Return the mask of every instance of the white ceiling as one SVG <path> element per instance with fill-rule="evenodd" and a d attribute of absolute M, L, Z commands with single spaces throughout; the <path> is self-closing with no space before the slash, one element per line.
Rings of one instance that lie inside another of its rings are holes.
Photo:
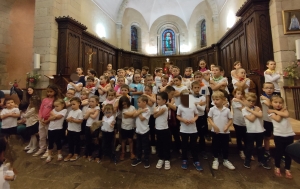
<path fill-rule="evenodd" d="M 204 0 L 128 0 L 127 8 L 132 8 L 140 12 L 143 16 L 149 28 L 150 28 L 154 21 L 158 18 L 165 15 L 174 15 L 180 17 L 187 25 L 189 21 L 195 7 Z M 92 0 L 116 22 L 117 20 L 119 9 L 123 1 L 124 0 Z M 227 0 L 214 0 L 217 4 L 219 11 Z M 207 0 L 210 1 L 212 0 Z"/>

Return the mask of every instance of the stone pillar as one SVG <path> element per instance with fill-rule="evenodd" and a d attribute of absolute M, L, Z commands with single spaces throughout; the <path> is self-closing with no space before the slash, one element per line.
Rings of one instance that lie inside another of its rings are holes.
<path fill-rule="evenodd" d="M 218 36 L 219 32 L 218 33 L 219 29 L 219 16 L 217 15 L 213 15 L 212 19 L 213 21 L 214 36 L 214 40 L 213 43 L 217 43 L 219 39 L 219 34 Z M 208 42 L 209 41 L 205 42 L 208 43 Z M 206 30 L 207 32 L 207 29 Z"/>
<path fill-rule="evenodd" d="M 117 41 L 118 48 L 122 48 L 122 36 L 121 38 L 122 34 L 122 27 L 123 27 L 122 23 L 116 23 Z"/>

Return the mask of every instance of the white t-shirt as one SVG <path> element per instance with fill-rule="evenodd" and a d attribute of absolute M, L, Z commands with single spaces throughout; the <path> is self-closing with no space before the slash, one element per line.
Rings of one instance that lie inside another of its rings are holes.
<path fill-rule="evenodd" d="M 168 107 L 165 105 L 161 106 L 159 106 L 157 107 L 157 111 L 160 111 L 161 109 L 165 109 L 164 113 L 155 119 L 155 127 L 157 130 L 161 130 L 168 129 Z"/>
<path fill-rule="evenodd" d="M 294 136 L 295 134 L 289 121 L 287 118 L 282 118 L 280 122 L 278 122 L 272 119 L 273 127 L 274 128 L 273 133 L 274 136 L 279 136 L 283 137 Z M 270 116 L 272 115 L 271 113 Z"/>
<path fill-rule="evenodd" d="M 142 120 L 138 117 L 140 116 L 136 117 L 136 133 L 140 134 L 144 134 L 150 130 L 149 128 L 149 124 L 148 124 L 151 113 L 149 109 L 147 107 L 147 111 L 141 114 L 145 119 L 146 120 L 140 121 Z"/>
<path fill-rule="evenodd" d="M 232 101 L 233 117 L 233 124 L 240 126 L 246 126 L 245 120 L 241 110 L 238 108 L 242 108 L 243 106 L 240 102 Z"/>
<path fill-rule="evenodd" d="M 247 133 L 261 133 L 265 131 L 265 130 L 262 124 L 262 120 L 259 118 L 257 118 L 253 121 L 255 122 L 250 122 L 247 118 L 244 118 L 245 120 L 247 131 Z M 251 115 L 251 113 L 244 108 L 242 110 L 242 115 L 245 117 L 247 115 Z"/>
<path fill-rule="evenodd" d="M 214 82 L 217 84 L 218 84 L 222 82 L 226 82 L 228 86 L 228 79 L 225 77 L 223 77 L 223 78 L 217 81 Z M 227 85 L 225 88 L 225 90 L 229 95 L 229 91 Z"/>
<path fill-rule="evenodd" d="M 116 119 L 115 118 L 114 116 L 110 116 L 108 119 L 107 116 L 103 116 L 102 123 L 102 125 L 101 130 L 107 132 L 112 132 L 114 131 L 114 127 L 111 127 L 112 122 Z"/>
<path fill-rule="evenodd" d="M 90 127 L 91 125 L 92 127 L 92 123 L 99 120 L 100 113 L 101 112 L 99 112 L 97 117 L 94 119 L 89 116 L 86 123 L 86 126 Z M 98 109 L 100 111 L 100 107 L 98 106 L 97 105 L 94 109 L 97 111 Z M 87 111 L 91 110 L 93 108 L 88 108 Z"/>
<path fill-rule="evenodd" d="M 269 108 L 264 102 L 267 100 L 260 100 L 262 107 L 263 116 L 263 120 L 268 122 L 272 122 L 272 121 L 268 115 L 268 112 Z"/>
<path fill-rule="evenodd" d="M 75 90 L 75 94 L 74 97 L 79 97 L 79 99 L 81 95 L 81 91 L 76 91 L 76 90 L 74 86 L 70 84 L 67 85 L 67 90 L 71 89 L 71 88 Z M 77 86 L 81 86 L 79 85 L 83 86 L 84 85 L 80 82 L 75 84 Z"/>
<path fill-rule="evenodd" d="M 62 109 L 62 110 L 58 112 L 54 109 L 52 110 L 55 115 L 59 115 L 58 114 L 63 116 L 62 118 L 55 120 L 50 121 L 48 130 L 58 130 L 63 128 L 63 124 L 65 117 L 67 113 L 67 109 Z"/>
<path fill-rule="evenodd" d="M 244 90 L 246 94 L 247 93 L 249 92 L 250 83 L 250 79 L 248 79 L 245 84 L 249 87 Z M 237 87 L 235 84 L 239 82 L 235 77 L 234 79 L 233 77 L 232 82 L 234 89 L 238 88 Z"/>
<path fill-rule="evenodd" d="M 79 109 L 77 110 L 71 110 L 68 115 L 67 118 L 71 117 L 78 120 L 83 120 L 83 114 L 81 110 Z M 81 123 L 68 122 L 68 129 L 69 131 L 80 132 L 81 130 Z"/>
<path fill-rule="evenodd" d="M 280 78 L 280 74 L 276 73 L 271 74 L 273 75 L 265 74 L 265 73 L 264 71 L 265 82 L 269 82 L 273 83 L 275 91 L 274 89 L 274 92 L 280 92 L 280 88 L 278 83 Z"/>
<path fill-rule="evenodd" d="M 198 116 L 203 116 L 205 112 L 206 104 L 201 106 L 198 104 L 197 103 L 196 109 L 197 107 Z M 200 101 L 205 102 L 206 102 L 206 97 L 202 95 L 198 98 L 193 95 L 189 95 L 194 98 L 194 102 L 199 103 Z"/>
<path fill-rule="evenodd" d="M 173 85 L 174 89 L 180 93 L 182 90 L 187 90 L 187 87 L 183 85 L 182 85 L 179 87 L 175 85 Z M 174 97 L 175 101 L 175 105 L 178 107 L 181 103 L 180 96 L 176 97 Z"/>
<path fill-rule="evenodd" d="M 129 108 L 125 109 L 122 110 L 122 121 L 121 128 L 125 130 L 132 130 L 135 126 L 134 121 L 135 123 L 135 118 L 124 118 L 124 113 L 127 112 L 132 112 L 136 110 L 134 106 L 131 105 Z"/>
<path fill-rule="evenodd" d="M 222 110 L 219 110 L 216 106 L 212 106 L 214 107 L 211 107 L 209 112 L 208 115 L 219 129 L 220 131 L 220 133 L 230 133 L 229 129 L 228 128 L 227 132 L 224 132 L 225 127 L 229 120 L 230 119 L 234 118 L 233 117 L 229 109 L 223 106 Z M 212 127 L 211 131 L 214 132 L 214 128 Z"/>
<path fill-rule="evenodd" d="M 101 95 L 100 93 L 99 96 L 99 102 L 104 102 L 106 100 L 107 96 L 107 92 L 105 92 Z"/>
<path fill-rule="evenodd" d="M 8 117 L 4 119 L 2 119 L 2 128 L 4 128 L 4 129 L 16 127 L 18 125 L 17 120 L 19 118 L 12 117 Z M 1 111 L 1 116 L 5 114 L 12 113 L 20 114 L 20 112 L 18 108 L 15 108 L 9 109 L 6 108 Z"/>
<path fill-rule="evenodd" d="M 197 115 L 198 113 L 198 112 L 195 105 L 190 108 L 183 107 L 182 105 L 179 105 L 177 111 L 177 115 L 179 115 L 183 118 L 189 120 L 193 119 L 196 113 Z M 185 123 L 181 122 L 180 121 L 181 126 L 180 127 L 180 132 L 183 133 L 197 133 L 196 123 L 191 124 L 187 125 Z"/>
<path fill-rule="evenodd" d="M 162 81 L 161 77 L 157 76 L 155 76 L 155 82 L 157 87 L 163 86 L 162 85 Z"/>
<path fill-rule="evenodd" d="M 182 78 L 182 85 L 186 86 L 189 90 L 191 87 L 191 83 L 190 78 Z"/>

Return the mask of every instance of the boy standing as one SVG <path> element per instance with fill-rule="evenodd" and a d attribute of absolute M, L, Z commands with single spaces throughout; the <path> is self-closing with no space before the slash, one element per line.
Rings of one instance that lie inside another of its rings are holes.
<path fill-rule="evenodd" d="M 88 76 L 87 78 L 86 85 L 84 89 L 88 91 L 89 93 L 89 97 L 94 96 L 94 95 L 96 91 L 95 85 L 94 82 L 94 77 L 92 76 Z"/>
<path fill-rule="evenodd" d="M 19 116 L 20 118 L 20 113 L 19 109 L 15 107 L 15 103 L 13 99 L 7 99 L 5 102 L 6 108 L 4 108 L 1 112 L 2 125 L 1 132 L 3 134 L 7 137 L 13 134 L 17 134 L 17 120 Z"/>
<path fill-rule="evenodd" d="M 149 158 L 150 152 L 150 148 L 149 131 L 150 129 L 148 124 L 151 113 L 149 109 L 147 107 L 148 101 L 148 97 L 144 95 L 141 95 L 138 99 L 138 105 L 139 109 L 133 114 L 133 117 L 136 117 L 136 130 L 137 140 L 136 138 L 137 144 L 137 148 L 136 152 L 137 158 L 132 162 L 131 166 L 136 166 L 142 162 L 141 160 L 143 151 L 144 151 L 144 165 L 145 169 L 150 167 Z"/>
<path fill-rule="evenodd" d="M 276 66 L 276 62 L 272 60 L 269 60 L 267 63 L 267 65 L 268 69 L 264 72 L 265 82 L 269 82 L 273 83 L 274 87 L 274 94 L 280 95 L 280 88 L 278 84 L 278 80 L 280 79 L 280 74 L 275 72 Z"/>

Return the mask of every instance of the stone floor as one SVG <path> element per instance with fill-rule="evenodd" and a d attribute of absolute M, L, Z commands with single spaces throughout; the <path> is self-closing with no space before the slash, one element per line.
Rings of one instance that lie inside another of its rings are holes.
<path fill-rule="evenodd" d="M 13 160 L 13 165 L 18 173 L 17 179 L 11 183 L 11 189 L 76 189 L 128 188 L 135 189 L 145 188 L 149 189 L 153 188 L 158 189 L 162 188 L 167 189 L 182 189 L 187 188 L 191 189 L 198 188 L 216 188 L 220 189 L 225 188 L 229 188 L 233 189 L 238 188 L 265 189 L 274 188 L 278 189 L 285 188 L 293 189 L 300 188 L 300 166 L 294 162 L 292 163 L 293 180 L 289 180 L 285 178 L 280 178 L 274 177 L 273 170 L 266 170 L 259 166 L 257 162 L 252 162 L 250 170 L 243 167 L 242 161 L 235 152 L 235 148 L 231 146 L 230 153 L 230 160 L 236 166 L 236 170 L 231 171 L 221 165 L 217 171 L 211 169 L 212 160 L 211 155 L 208 161 L 201 159 L 201 163 L 204 169 L 203 173 L 196 171 L 190 160 L 188 170 L 183 170 L 179 167 L 181 162 L 178 154 L 172 154 L 171 164 L 172 168 L 167 171 L 163 169 L 159 170 L 155 168 L 157 159 L 156 155 L 151 155 L 151 168 L 145 169 L 142 164 L 132 168 L 128 153 L 126 161 L 118 162 L 116 165 L 108 160 L 103 160 L 99 165 L 95 162 L 89 162 L 82 158 L 75 162 L 58 162 L 55 160 L 49 163 L 45 163 L 45 161 L 27 154 L 23 151 L 24 143 L 18 139 L 12 139 L 6 153 L 7 159 Z"/>

